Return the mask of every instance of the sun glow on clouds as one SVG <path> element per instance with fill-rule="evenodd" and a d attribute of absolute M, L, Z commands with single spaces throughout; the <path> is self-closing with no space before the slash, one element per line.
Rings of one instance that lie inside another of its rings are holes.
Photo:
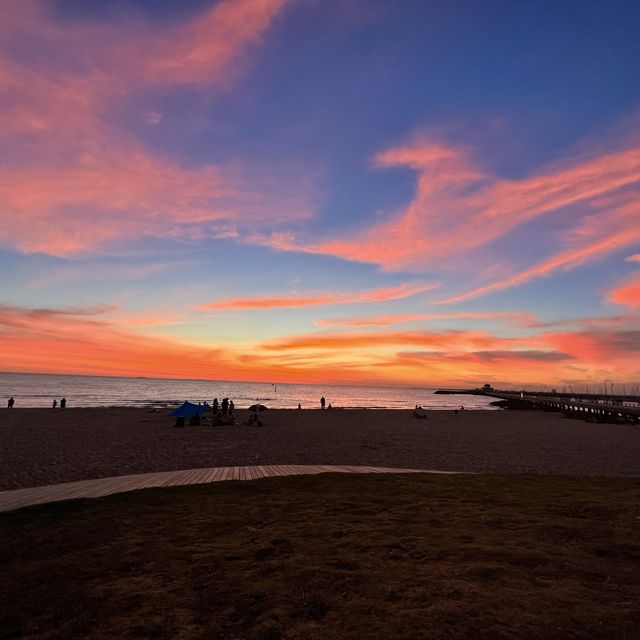
<path fill-rule="evenodd" d="M 451 319 L 478 320 L 505 320 L 527 325 L 532 325 L 535 321 L 532 315 L 519 312 L 454 312 L 452 313 L 421 313 L 386 315 L 353 318 L 335 319 L 323 319 L 313 322 L 317 326 L 387 326 L 423 320 L 447 320 Z"/>
<path fill-rule="evenodd" d="M 546 376 L 546 380 L 584 381 L 592 376 L 608 375 L 613 367 L 629 376 L 637 375 L 640 352 L 640 336 L 637 330 L 596 328 L 574 332 L 544 332 L 518 338 L 507 338 L 480 331 L 368 331 L 309 334 L 235 347 L 207 348 L 175 339 L 145 335 L 132 329 L 127 318 L 117 318 L 117 309 L 102 307 L 55 309 L 29 309 L 0 306 L 0 365 L 4 371 L 49 371 L 111 375 L 142 375 L 162 377 L 176 377 L 176 362 L 193 377 L 204 379 L 216 378 L 257 380 L 272 379 L 295 382 L 332 382 L 395 384 L 398 380 L 423 385 L 426 379 L 450 384 L 481 379 L 530 383 L 530 377 Z"/>
<path fill-rule="evenodd" d="M 413 296 L 437 288 L 438 284 L 434 283 L 420 286 L 415 286 L 403 284 L 398 286 L 357 293 L 339 293 L 335 292 L 312 295 L 292 295 L 273 297 L 258 297 L 225 299 L 203 304 L 196 306 L 200 310 L 253 309 L 262 309 L 285 308 L 362 303 L 373 303 L 397 300 Z"/>
<path fill-rule="evenodd" d="M 612 290 L 609 294 L 609 298 L 612 302 L 626 306 L 633 310 L 640 309 L 640 273 L 636 273 L 624 283 L 621 284 Z"/>
<path fill-rule="evenodd" d="M 272 179 L 246 175 L 236 166 L 203 165 L 189 168 L 143 145 L 112 120 L 110 113 L 126 104 L 134 89 L 139 92 L 145 84 L 177 85 L 187 83 L 207 87 L 226 86 L 238 75 L 247 51 L 259 39 L 286 2 L 282 0 L 224 0 L 183 26 L 154 30 L 138 25 L 65 25 L 52 21 L 45 3 L 13 4 L 3 19 L 15 27 L 0 34 L 0 49 L 14 50 L 37 35 L 49 55 L 33 63 L 12 61 L 9 55 L 0 62 L 0 81 L 3 91 L 0 113 L 3 123 L 0 146 L 8 150 L 0 180 L 0 221 L 5 232 L 0 243 L 5 248 L 63 256 L 95 250 L 147 236 L 184 238 L 227 237 L 244 226 L 271 225 L 309 216 L 311 203 L 307 193 Z M 153 124 L 160 123 L 160 115 L 150 111 Z"/>
<path fill-rule="evenodd" d="M 559 167 L 519 180 L 505 180 L 490 176 L 475 166 L 466 151 L 421 138 L 410 146 L 391 149 L 378 155 L 374 161 L 379 168 L 406 167 L 418 173 L 415 198 L 407 207 L 389 218 L 354 234 L 352 239 L 311 244 L 296 243 L 290 236 L 274 240 L 274 247 L 327 254 L 379 265 L 386 270 L 410 270 L 419 272 L 431 266 L 454 266 L 461 255 L 473 255 L 499 238 L 513 232 L 526 223 L 580 203 L 587 213 L 582 220 L 582 228 L 568 230 L 565 236 L 570 246 L 532 266 L 518 271 L 507 278 L 458 295 L 442 299 L 442 303 L 454 303 L 520 284 L 562 269 L 567 270 L 640 241 L 640 147 L 633 147 L 568 162 Z M 628 189 L 616 203 L 603 197 L 617 193 L 624 188 Z"/>
<path fill-rule="evenodd" d="M 140 16 L 103 21 L 61 18 L 50 1 L 6 2 L 0 22 L 0 226 L 0 249 L 28 255 L 42 253 L 62 259 L 42 258 L 0 307 L 0 369 L 11 370 L 233 379 L 396 384 L 465 384 L 501 380 L 515 383 L 640 378 L 638 321 L 640 276 L 635 272 L 618 282 L 593 287 L 592 298 L 602 306 L 567 319 L 569 308 L 535 315 L 526 299 L 505 297 L 532 280 L 572 272 L 605 258 L 640 263 L 640 146 L 633 135 L 606 151 L 584 143 L 586 151 L 508 179 L 489 169 L 482 150 L 460 140 L 421 135 L 393 147 L 372 128 L 358 160 L 370 178 L 399 170 L 416 178 L 410 201 L 372 216 L 336 218 L 341 211 L 362 210 L 356 187 L 342 203 L 316 187 L 324 168 L 302 161 L 293 167 L 280 164 L 280 139 L 266 151 L 257 144 L 273 117 L 288 121 L 288 95 L 278 95 L 278 112 L 247 107 L 254 93 L 231 97 L 253 68 L 278 58 L 260 57 L 284 14 L 305 11 L 305 4 L 284 0 L 214 0 L 183 21 L 152 21 Z M 310 334 L 309 307 L 377 305 L 375 314 L 317 320 L 312 324 L 329 329 Z M 228 114 L 238 105 L 251 116 L 233 126 L 249 130 L 236 147 L 225 149 Z M 279 333 L 239 336 L 235 324 L 247 327 L 258 310 L 261 324 L 277 319 Z M 25 302 L 24 288 L 56 301 L 61 293 L 69 307 Z M 287 284 L 260 296 L 262 268 Z M 464 328 L 398 330 L 395 325 L 434 321 Z M 445 307 L 489 296 L 502 296 L 495 307 Z M 204 337 L 228 335 L 209 349 L 185 338 L 198 332 Z M 176 127 L 175 103 L 198 102 L 197 118 L 185 111 Z M 411 282 L 383 287 L 375 267 Z M 251 264 L 235 271 L 235 256 L 215 249 L 231 245 Z M 142 263 L 142 244 L 171 249 Z M 304 110 L 294 132 L 325 127 L 323 119 L 304 122 Z M 628 315 L 598 317 L 611 302 Z M 99 301 L 119 303 L 84 306 L 88 287 Z M 104 283 L 123 283 L 111 296 L 99 294 Z M 334 101 L 349 98 L 329 84 L 325 92 Z M 520 253 L 532 230 L 539 246 Z M 422 122 L 402 122 L 406 134 L 420 129 Z M 281 263 L 270 273 L 267 260 L 275 254 Z M 189 266 L 184 245 L 198 253 Z M 290 284 L 314 281 L 313 291 Z M 326 221 L 318 203 L 330 201 Z M 217 287 L 216 279 L 228 277 L 228 288 Z M 333 132 L 335 138 L 352 133 L 350 128 Z M 437 290 L 437 300 L 421 294 Z M 197 122 L 204 117 L 203 140 Z M 128 259 L 115 265 L 114 254 Z M 281 38 L 278 47 L 296 39 Z"/>

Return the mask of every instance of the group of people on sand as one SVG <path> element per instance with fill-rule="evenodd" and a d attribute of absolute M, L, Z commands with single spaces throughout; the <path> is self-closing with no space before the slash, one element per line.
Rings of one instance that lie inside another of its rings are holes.
<path fill-rule="evenodd" d="M 15 400 L 13 396 L 8 399 L 7 406 L 8 410 L 13 408 L 15 404 Z M 66 402 L 67 404 L 66 398 L 62 398 L 59 404 L 61 409 L 62 409 L 66 408 Z M 54 399 L 52 403 L 52 408 L 57 408 L 58 404 L 58 403 L 57 399 Z"/>
<path fill-rule="evenodd" d="M 235 411 L 235 403 L 227 397 L 223 398 L 220 403 L 216 397 L 213 401 L 212 406 L 212 412 L 213 416 L 212 420 L 212 424 L 216 425 L 235 424 L 235 419 L 234 413 Z"/>

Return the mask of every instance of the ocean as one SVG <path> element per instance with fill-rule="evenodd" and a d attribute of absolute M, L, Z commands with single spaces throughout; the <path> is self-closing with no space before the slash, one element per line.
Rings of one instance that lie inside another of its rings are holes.
<path fill-rule="evenodd" d="M 68 407 L 122 406 L 143 407 L 159 407 L 176 405 L 186 400 L 197 403 L 227 397 L 233 400 L 237 408 L 246 408 L 257 401 L 271 408 L 296 408 L 299 402 L 303 408 L 318 408 L 321 395 L 335 408 L 412 409 L 417 404 L 430 409 L 450 410 L 462 406 L 469 409 L 494 409 L 489 405 L 493 398 L 471 395 L 434 395 L 434 388 L 402 388 L 269 383 L 142 378 L 13 373 L 0 373 L 0 395 L 6 400 L 13 395 L 16 407 L 50 407 L 54 399 L 66 398 Z"/>

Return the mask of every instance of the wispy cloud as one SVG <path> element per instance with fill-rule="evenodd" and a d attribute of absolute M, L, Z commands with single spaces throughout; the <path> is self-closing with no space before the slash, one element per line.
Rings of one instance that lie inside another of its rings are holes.
<path fill-rule="evenodd" d="M 415 313 L 380 315 L 351 318 L 321 319 L 314 322 L 315 326 L 389 326 L 423 320 L 427 321 L 448 319 L 481 320 L 504 320 L 528 326 L 535 322 L 535 318 L 530 314 L 519 312 L 460 312 L 456 313 Z"/>
<path fill-rule="evenodd" d="M 437 288 L 438 284 L 434 284 L 414 285 L 403 284 L 398 286 L 354 293 L 332 292 L 313 294 L 294 294 L 283 296 L 262 296 L 238 298 L 229 298 L 201 304 L 195 307 L 200 310 L 256 309 L 288 308 L 359 303 L 373 303 L 404 299 Z"/>
<path fill-rule="evenodd" d="M 187 166 L 148 148 L 113 120 L 112 111 L 125 105 L 131 94 L 158 83 L 169 86 L 190 83 L 206 88 L 225 87 L 236 77 L 250 47 L 259 41 L 286 0 L 224 0 L 181 26 L 151 26 L 135 21 L 127 25 L 55 21 L 46 3 L 34 2 L 24 9 L 11 6 L 2 18 L 12 26 L 0 32 L 0 84 L 2 88 L 0 149 L 6 150 L 0 182 L 0 221 L 4 230 L 1 246 L 25 252 L 43 252 L 60 256 L 90 251 L 117 242 L 132 242 L 149 235 L 188 239 L 237 235 L 239 227 L 251 228 L 309 216 L 310 200 L 300 188 L 256 175 L 247 176 L 239 166 Z M 38 38 L 43 54 L 35 60 L 24 44 Z M 148 112 L 145 121 L 158 124 L 161 114 Z"/>
<path fill-rule="evenodd" d="M 99 305 L 92 307 L 49 309 L 30 309 L 0 306 L 0 369 L 7 371 L 55 372 L 176 377 L 175 362 L 193 378 L 209 379 L 214 364 L 216 378 L 225 379 L 266 380 L 275 379 L 294 382 L 395 383 L 399 380 L 415 384 L 477 384 L 481 381 L 507 381 L 517 384 L 544 379 L 547 383 L 563 380 L 594 381 L 617 374 L 628 380 L 640 379 L 640 335 L 637 329 L 598 328 L 537 333 L 517 338 L 506 338 L 486 332 L 468 331 L 376 331 L 340 332 L 299 335 L 231 348 L 219 346 L 207 347 L 164 337 L 145 335 L 131 327 L 148 325 L 144 316 L 137 317 L 110 306 Z"/>
<path fill-rule="evenodd" d="M 635 273 L 610 291 L 607 298 L 613 303 L 624 305 L 633 310 L 640 310 L 640 273 Z"/>
<path fill-rule="evenodd" d="M 264 243 L 281 250 L 294 250 L 333 255 L 351 260 L 374 263 L 386 270 L 408 270 L 422 272 L 433 267 L 457 270 L 462 263 L 468 268 L 483 262 L 482 251 L 500 237 L 515 233 L 520 226 L 542 217 L 560 213 L 572 207 L 572 226 L 552 235 L 547 246 L 541 247 L 548 255 L 530 266 L 511 267 L 512 273 L 462 293 L 442 298 L 441 303 L 454 303 L 523 284 L 533 279 L 573 269 L 640 241 L 640 210 L 637 203 L 640 184 L 640 147 L 632 146 L 609 152 L 571 158 L 522 179 L 502 179 L 489 175 L 472 160 L 472 151 L 421 138 L 410 145 L 391 149 L 376 155 L 375 166 L 379 168 L 407 167 L 417 173 L 416 193 L 410 204 L 390 217 L 351 234 L 349 240 L 327 240 L 316 243 L 299 242 L 292 234 L 280 233 L 262 239 Z M 479 276 L 486 269 L 477 269 Z"/>
<path fill-rule="evenodd" d="M 450 304 L 464 301 L 508 288 L 518 286 L 536 278 L 549 276 L 559 271 L 569 271 L 594 259 L 602 257 L 640 240 L 640 207 L 634 207 L 606 213 L 598 219 L 599 223 L 607 220 L 609 229 L 603 232 L 601 237 L 584 242 L 578 246 L 558 253 L 508 277 L 474 289 L 435 302 L 439 304 Z M 598 232 L 587 235 L 595 236 Z"/>
<path fill-rule="evenodd" d="M 419 270 L 484 246 L 527 222 L 577 203 L 587 202 L 620 189 L 640 183 L 640 148 L 627 148 L 586 159 L 572 160 L 528 178 L 510 180 L 494 178 L 474 165 L 469 152 L 421 138 L 416 143 L 384 152 L 376 156 L 376 167 L 407 167 L 418 173 L 416 195 L 410 204 L 398 213 L 357 233 L 348 241 L 329 240 L 316 244 L 298 243 L 298 249 L 377 264 L 386 269 L 410 269 Z"/>
<path fill-rule="evenodd" d="M 331 332 L 308 334 L 270 341 L 263 344 L 263 348 L 278 351 L 308 349 L 314 350 L 323 349 L 356 349 L 370 347 L 408 345 L 433 348 L 439 350 L 446 350 L 466 348 L 481 349 L 501 348 L 507 345 L 517 345 L 521 343 L 520 339 L 493 336 L 485 332 L 463 331 L 368 331 L 364 332 Z"/>

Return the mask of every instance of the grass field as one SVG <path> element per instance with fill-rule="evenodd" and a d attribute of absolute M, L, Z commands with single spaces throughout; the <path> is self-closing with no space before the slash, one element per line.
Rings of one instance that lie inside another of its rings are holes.
<path fill-rule="evenodd" d="M 563 478 L 539 476 L 322 475 L 151 490 L 97 499 L 45 505 L 0 515 L 1 557 L 0 638 L 181 638 L 259 639 L 466 638 L 571 638 L 640 638 L 640 479 Z"/>

